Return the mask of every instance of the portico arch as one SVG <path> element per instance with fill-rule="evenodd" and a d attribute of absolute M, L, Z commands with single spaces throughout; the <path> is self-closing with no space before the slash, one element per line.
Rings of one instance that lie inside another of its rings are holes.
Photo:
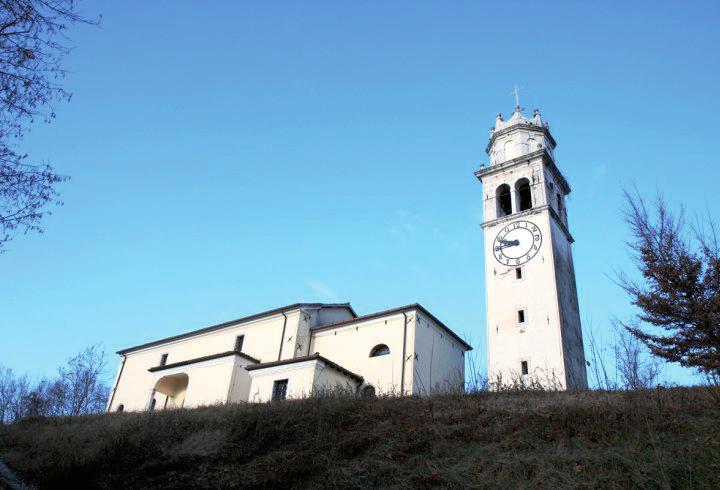
<path fill-rule="evenodd" d="M 155 408 L 165 409 L 166 408 L 181 408 L 184 402 L 185 396 L 189 382 L 189 376 L 185 373 L 178 373 L 161 377 L 155 384 L 153 390 L 153 395 L 156 400 Z"/>

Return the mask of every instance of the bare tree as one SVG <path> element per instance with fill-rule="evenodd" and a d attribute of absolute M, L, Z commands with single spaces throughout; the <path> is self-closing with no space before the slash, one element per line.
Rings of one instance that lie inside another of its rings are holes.
<path fill-rule="evenodd" d="M 593 323 L 590 321 L 584 323 L 587 325 L 585 336 L 588 340 L 588 347 L 590 351 L 588 358 L 590 384 L 598 389 L 609 390 L 613 390 L 618 389 L 617 376 L 613 377 L 606 362 L 606 354 L 607 347 L 598 339 L 598 335 Z"/>
<path fill-rule="evenodd" d="M 0 366 L 0 424 L 8 422 L 12 419 L 12 415 L 16 400 L 17 388 L 17 381 L 12 370 L 3 366 Z"/>
<path fill-rule="evenodd" d="M 98 412 L 103 410 L 108 397 L 109 390 L 107 385 L 103 382 L 102 376 L 106 364 L 104 351 L 96 345 L 86 349 L 68 361 L 68 365 L 59 369 L 59 378 L 52 390 L 56 401 L 58 415 L 77 415 Z"/>
<path fill-rule="evenodd" d="M 655 356 L 696 369 L 709 376 L 717 378 L 720 374 L 720 250 L 714 224 L 709 217 L 695 226 L 688 228 L 682 211 L 676 215 L 672 214 L 661 196 L 654 202 L 652 215 L 637 192 L 626 194 L 626 220 L 633 235 L 629 245 L 642 278 L 636 279 L 620 273 L 619 282 L 639 310 L 636 321 L 623 324 L 624 328 L 647 346 Z"/>
<path fill-rule="evenodd" d="M 42 231 L 40 220 L 48 213 L 47 204 L 60 204 L 55 186 L 68 178 L 56 173 L 49 164 L 28 163 L 27 155 L 18 152 L 17 146 L 30 124 L 39 118 L 48 122 L 55 117 L 54 102 L 69 100 L 71 95 L 58 83 L 66 73 L 62 66 L 63 57 L 70 51 L 65 32 L 71 24 L 92 22 L 79 14 L 75 0 L 0 0 L 0 251 L 16 231 Z"/>
<path fill-rule="evenodd" d="M 31 416 L 50 416 L 79 415 L 104 411 L 109 389 L 103 374 L 106 363 L 104 351 L 97 345 L 87 348 L 69 360 L 66 366 L 59 368 L 57 377 L 50 379 L 45 378 L 32 385 L 26 376 L 16 377 L 11 369 L 0 366 L 0 424 L 13 422 Z"/>
<path fill-rule="evenodd" d="M 613 348 L 615 359 L 617 373 L 620 379 L 621 385 L 626 389 L 634 390 L 639 389 L 645 389 L 656 386 L 658 382 L 660 371 L 660 365 L 657 359 L 648 356 L 647 348 L 633 335 L 623 329 L 618 329 Z"/>

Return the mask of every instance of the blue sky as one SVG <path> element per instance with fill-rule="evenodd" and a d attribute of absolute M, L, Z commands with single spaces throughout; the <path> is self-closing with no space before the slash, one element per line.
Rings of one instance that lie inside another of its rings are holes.
<path fill-rule="evenodd" d="M 621 218 L 622 187 L 634 184 L 648 197 L 662 189 L 673 204 L 717 214 L 717 127 L 720 68 L 717 2 L 402 2 L 398 1 L 234 2 L 100 2 L 84 2 L 89 15 L 103 14 L 101 28 L 81 26 L 69 32 L 76 48 L 67 61 L 66 87 L 75 94 L 70 103 L 57 106 L 58 118 L 50 125 L 36 125 L 22 146 L 37 161 L 50 161 L 58 171 L 73 177 L 61 190 L 65 204 L 46 220 L 46 234 L 18 236 L 0 258 L 0 363 L 35 377 L 53 374 L 57 366 L 85 346 L 99 342 L 111 351 L 298 301 L 350 301 L 360 314 L 419 301 L 474 345 L 484 361 L 484 297 L 481 216 L 482 187 L 472 174 L 488 158 L 484 151 L 496 112 L 510 113 L 515 102 L 509 93 L 516 82 L 521 88 L 521 104 L 529 110 L 539 106 L 558 143 L 558 163 L 573 188 L 568 203 L 582 320 L 609 338 L 611 319 L 630 315 L 628 299 L 612 281 L 615 271 L 631 269 L 624 241 L 628 236 Z M 689 371 L 670 366 L 665 374 L 672 383 L 697 381 Z M 109 372 L 117 369 L 113 353 Z"/>

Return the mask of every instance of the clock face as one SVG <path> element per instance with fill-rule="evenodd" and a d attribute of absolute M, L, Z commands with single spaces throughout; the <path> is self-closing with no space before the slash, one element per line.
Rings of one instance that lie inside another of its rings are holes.
<path fill-rule="evenodd" d="M 493 244 L 494 255 L 501 264 L 511 266 L 524 264 L 531 260 L 538 252 L 542 243 L 542 235 L 538 226 L 531 222 L 519 220 L 509 224 L 502 228 L 496 237 Z"/>

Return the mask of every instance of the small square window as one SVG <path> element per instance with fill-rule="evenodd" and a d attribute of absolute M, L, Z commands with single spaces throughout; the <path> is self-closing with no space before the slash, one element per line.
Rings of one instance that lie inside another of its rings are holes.
<path fill-rule="evenodd" d="M 274 381 L 273 385 L 272 400 L 273 401 L 285 400 L 287 393 L 288 379 L 278 380 Z"/>
<path fill-rule="evenodd" d="M 235 346 L 234 350 L 239 352 L 243 351 L 242 350 L 244 339 L 244 335 L 240 335 L 236 337 Z"/>
<path fill-rule="evenodd" d="M 516 279 L 522 279 L 523 275 L 523 272 L 521 267 L 518 267 L 515 269 Z"/>
<path fill-rule="evenodd" d="M 528 375 L 529 373 L 528 361 L 521 361 L 521 374 L 524 375 Z"/>
<path fill-rule="evenodd" d="M 160 363 L 158 364 L 161 366 L 165 366 L 167 363 L 168 355 L 169 354 L 165 353 L 161 355 Z"/>
<path fill-rule="evenodd" d="M 518 310 L 518 323 L 525 323 L 525 311 L 523 310 Z"/>

